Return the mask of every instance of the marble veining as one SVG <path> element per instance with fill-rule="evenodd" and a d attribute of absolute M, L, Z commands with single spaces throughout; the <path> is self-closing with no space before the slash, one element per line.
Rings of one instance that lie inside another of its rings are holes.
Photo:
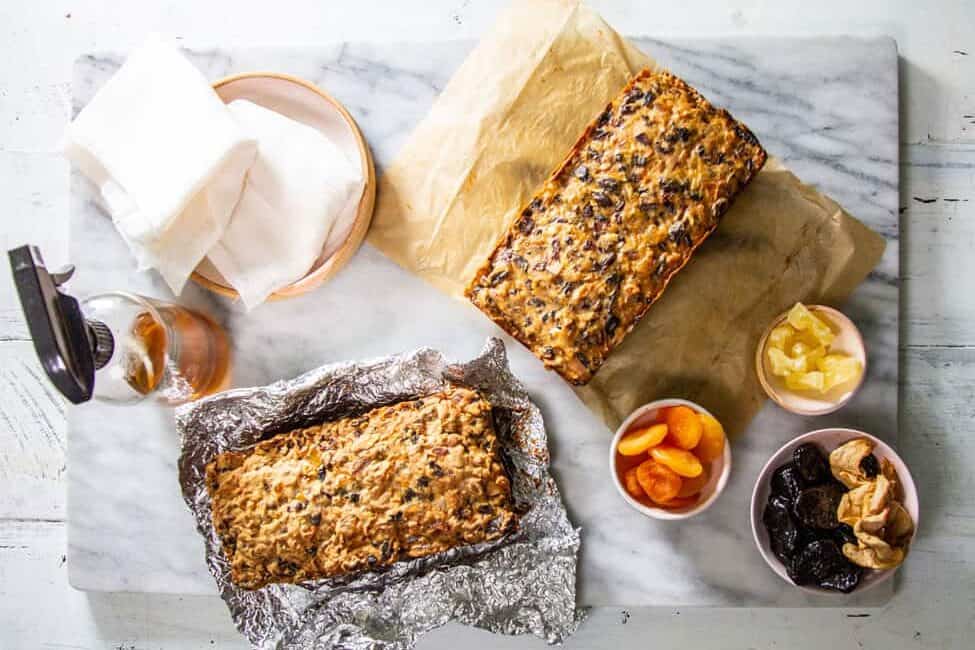
<path fill-rule="evenodd" d="M 843 308 L 863 329 L 869 352 L 869 376 L 861 393 L 841 412 L 819 418 L 800 418 L 767 403 L 746 432 L 733 441 L 734 466 L 727 491 L 704 516 L 678 524 L 645 520 L 625 505 L 611 486 L 605 460 L 610 434 L 557 377 L 544 371 L 535 358 L 506 336 L 512 366 L 542 408 L 550 438 L 554 469 L 572 518 L 584 535 L 578 597 L 584 605 L 863 606 L 885 603 L 893 590 L 890 582 L 855 598 L 811 598 L 785 584 L 765 566 L 752 541 L 747 510 L 753 483 L 762 465 L 778 446 L 806 430 L 836 425 L 865 429 L 893 442 L 897 432 L 898 246 L 897 54 L 891 39 L 746 39 L 678 41 L 636 38 L 636 44 L 748 124 L 770 152 L 886 238 L 889 245 L 880 264 Z M 92 404 L 70 409 L 68 454 L 69 574 L 72 585 L 82 589 L 211 594 L 215 589 L 202 561 L 202 545 L 179 495 L 175 465 L 179 445 L 169 411 L 147 404 L 126 407 Z M 470 306 L 449 298 L 408 274 L 367 244 L 335 281 L 301 298 L 265 305 L 251 315 L 191 285 L 179 300 L 209 312 L 225 324 L 234 342 L 236 386 L 263 384 L 331 361 L 379 356 L 427 345 L 458 359 L 471 358 L 497 329 Z M 318 83 L 347 105 L 371 144 L 379 169 L 392 158 L 474 43 L 467 41 L 420 44 L 345 44 L 308 48 L 195 51 L 190 56 L 209 78 L 255 69 L 286 71 Z M 86 182 L 75 173 L 71 180 L 70 251 L 78 272 L 71 288 L 78 295 L 121 288 L 161 297 L 169 294 L 155 274 L 135 272 L 133 260 L 107 218 L 96 208 Z M 120 56 L 103 54 L 82 57 L 75 68 L 73 95 L 76 112 L 119 65 Z"/>

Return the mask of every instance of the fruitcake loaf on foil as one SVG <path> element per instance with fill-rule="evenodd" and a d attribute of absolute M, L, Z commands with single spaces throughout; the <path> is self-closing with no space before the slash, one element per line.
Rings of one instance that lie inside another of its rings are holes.
<path fill-rule="evenodd" d="M 570 383 L 587 384 L 603 362 L 663 292 L 671 278 L 687 263 L 693 252 L 715 228 L 735 196 L 765 164 L 766 153 L 754 135 L 725 110 L 715 108 L 695 90 L 671 73 L 642 70 L 587 128 L 570 153 L 515 220 L 466 289 L 468 299 Z"/>
<path fill-rule="evenodd" d="M 206 484 L 212 501 L 212 518 L 235 584 L 252 590 L 273 583 L 293 583 L 381 568 L 400 560 L 421 557 L 456 547 L 500 538 L 517 527 L 509 482 L 502 465 L 489 403 L 472 390 L 454 385 L 437 394 L 374 409 L 364 414 L 274 436 L 245 451 L 221 452 L 206 468 Z"/>

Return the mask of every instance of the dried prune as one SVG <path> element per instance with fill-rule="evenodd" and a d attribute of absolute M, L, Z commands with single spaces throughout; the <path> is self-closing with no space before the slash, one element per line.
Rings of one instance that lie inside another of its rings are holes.
<path fill-rule="evenodd" d="M 844 493 L 843 489 L 835 484 L 829 484 L 807 488 L 801 491 L 793 506 L 793 513 L 801 525 L 827 530 L 834 530 L 839 524 L 836 513 L 837 508 Z"/>
<path fill-rule="evenodd" d="M 763 513 L 763 523 L 768 531 L 772 550 L 781 560 L 786 561 L 794 555 L 798 549 L 799 531 L 790 513 L 790 504 L 783 496 L 776 496 L 771 499 L 766 506 Z"/>
<path fill-rule="evenodd" d="M 685 191 L 688 187 L 687 183 L 675 179 L 661 178 L 660 181 L 660 186 L 664 193 L 679 193 Z"/>
<path fill-rule="evenodd" d="M 871 453 L 863 457 L 859 463 L 859 467 L 866 477 L 872 479 L 876 477 L 880 473 L 881 469 L 878 461 L 875 455 Z"/>
<path fill-rule="evenodd" d="M 803 548 L 810 543 L 814 541 L 830 539 L 835 539 L 833 535 L 834 531 L 825 530 L 821 529 L 803 526 L 801 524 L 797 524 L 799 531 L 799 538 L 798 547 Z"/>
<path fill-rule="evenodd" d="M 823 588 L 836 590 L 845 593 L 851 593 L 858 585 L 862 575 L 862 568 L 847 561 L 845 567 L 837 572 L 826 578 L 818 582 L 819 586 Z"/>
<path fill-rule="evenodd" d="M 771 496 L 782 496 L 786 498 L 790 504 L 794 502 L 802 488 L 797 469 L 791 462 L 781 466 L 774 471 L 770 481 Z"/>
<path fill-rule="evenodd" d="M 833 533 L 833 537 L 840 547 L 847 543 L 854 544 L 858 544 L 858 540 L 852 527 L 847 524 L 840 523 Z"/>
<path fill-rule="evenodd" d="M 826 480 L 830 474 L 826 460 L 819 448 L 813 443 L 805 443 L 796 448 L 793 453 L 793 462 L 804 485 L 809 486 L 820 484 Z"/>
<path fill-rule="evenodd" d="M 798 584 L 819 584 L 845 569 L 848 562 L 842 554 L 836 543 L 832 540 L 816 540 L 805 546 L 796 556 L 792 569 L 796 577 L 792 579 Z"/>
<path fill-rule="evenodd" d="M 784 562 L 787 574 L 794 584 L 801 586 L 808 583 L 799 572 L 800 555 L 797 554 L 790 559 Z"/>

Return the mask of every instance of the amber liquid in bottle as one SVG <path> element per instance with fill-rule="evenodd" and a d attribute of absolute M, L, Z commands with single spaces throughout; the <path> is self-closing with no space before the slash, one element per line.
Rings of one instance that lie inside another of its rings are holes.
<path fill-rule="evenodd" d="M 159 322 L 150 312 L 144 312 L 134 319 L 131 335 L 135 343 L 126 364 L 126 379 L 133 389 L 144 396 L 157 391 L 160 398 L 174 404 L 197 399 L 225 388 L 229 381 L 230 350 L 227 338 L 221 327 L 205 316 L 178 306 L 166 305 L 156 309 L 163 322 Z"/>

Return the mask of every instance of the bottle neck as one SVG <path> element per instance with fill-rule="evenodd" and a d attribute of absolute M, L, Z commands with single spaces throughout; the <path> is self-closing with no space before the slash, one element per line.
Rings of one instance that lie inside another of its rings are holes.
<path fill-rule="evenodd" d="M 115 340 L 109 327 L 104 323 L 95 319 L 86 319 L 87 331 L 89 342 L 91 348 L 95 370 L 99 370 L 105 367 L 110 361 L 114 352 L 115 346 Z"/>

